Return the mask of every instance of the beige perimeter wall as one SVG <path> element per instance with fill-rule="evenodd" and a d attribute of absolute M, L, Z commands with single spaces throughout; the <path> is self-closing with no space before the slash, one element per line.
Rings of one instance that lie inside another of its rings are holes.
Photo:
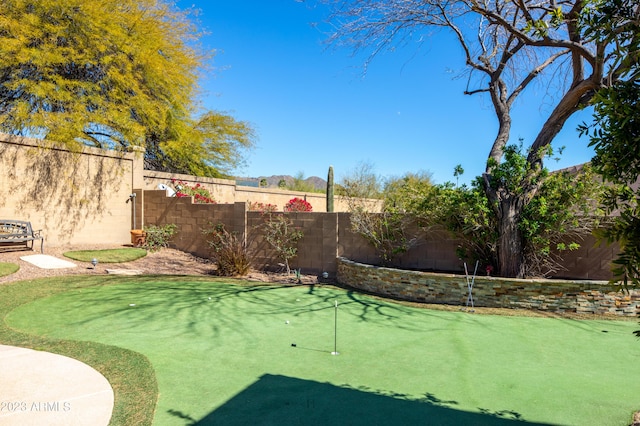
<path fill-rule="evenodd" d="M 207 178 L 178 174 L 163 173 L 144 170 L 142 151 L 125 153 L 86 147 L 74 152 L 59 144 L 53 142 L 15 136 L 0 133 L 0 219 L 29 220 L 35 230 L 41 229 L 45 239 L 45 248 L 73 244 L 124 244 L 130 241 L 130 229 L 144 227 L 144 203 L 140 197 L 136 201 L 135 219 L 130 194 L 136 193 L 143 197 L 143 189 L 156 189 L 160 183 L 173 187 L 173 180 L 181 180 L 192 185 L 199 183 L 207 188 L 219 203 L 258 202 L 275 204 L 281 210 L 290 199 L 297 197 L 307 199 L 317 213 L 326 211 L 325 194 L 299 192 L 268 188 L 256 188 L 237 185 L 233 180 Z M 336 198 L 336 211 L 346 211 L 346 203 Z M 376 201 L 371 201 L 373 208 L 380 208 Z"/>
<path fill-rule="evenodd" d="M 142 174 L 136 175 L 136 170 L 141 170 L 142 160 L 140 153 L 122 153 L 86 148 L 79 152 L 73 152 L 49 142 L 0 134 L 0 219 L 26 220 L 31 222 L 34 229 L 41 229 L 45 239 L 45 251 L 48 246 L 58 246 L 66 244 L 103 243 L 122 243 L 129 240 L 132 204 L 127 202 L 134 187 L 141 185 Z"/>
<path fill-rule="evenodd" d="M 314 208 L 314 213 L 290 213 L 289 216 L 305 235 L 298 243 L 298 255 L 290 266 L 302 269 L 305 273 L 325 271 L 334 274 L 337 270 L 336 258 L 340 256 L 357 262 L 378 264 L 380 259 L 362 237 L 351 231 L 349 212 L 326 213 L 324 195 L 303 193 L 264 188 L 239 187 L 232 181 L 143 171 L 142 152 L 123 153 L 87 148 L 79 152 L 72 152 L 49 142 L 0 134 L 0 219 L 31 220 L 34 229 L 42 229 L 46 247 L 79 244 L 127 244 L 131 242 L 129 230 L 147 225 L 177 224 L 178 232 L 173 242 L 173 247 L 202 256 L 209 256 L 208 246 L 202 231 L 212 223 L 224 223 L 227 228 L 245 236 L 254 255 L 257 267 L 279 269 L 278 261 L 258 230 L 263 219 L 258 212 L 249 212 L 246 201 L 276 204 L 280 208 L 293 197 L 307 198 Z M 458 243 L 445 232 L 439 231 L 424 235 L 411 250 L 399 258 L 397 264 L 403 268 L 457 272 L 463 271 L 463 263 L 454 253 Z M 610 265 L 617 252 L 616 246 L 596 246 L 593 238 L 583 241 L 581 249 L 566 254 L 564 265 L 566 269 L 555 276 L 576 279 L 605 280 L 611 278 Z M 168 197 L 166 191 L 156 189 L 159 184 L 172 185 L 172 179 L 205 185 L 221 203 L 214 205 L 193 204 L 190 198 Z M 130 194 L 137 194 L 131 203 Z"/>
<path fill-rule="evenodd" d="M 311 204 L 314 212 L 326 212 L 326 197 L 324 193 L 294 191 L 276 188 L 262 188 L 239 185 L 233 180 L 198 177 L 187 175 L 144 170 L 144 185 L 142 189 L 149 190 L 157 190 L 161 184 L 174 189 L 176 182 L 181 181 L 191 186 L 199 184 L 207 189 L 218 203 L 225 204 L 239 202 L 245 202 L 269 204 L 275 205 L 278 211 L 282 211 L 285 205 L 293 198 L 302 198 Z M 339 197 L 334 197 L 334 212 L 348 212 L 348 203 Z M 381 200 L 363 200 L 367 205 L 370 211 L 381 211 Z"/>

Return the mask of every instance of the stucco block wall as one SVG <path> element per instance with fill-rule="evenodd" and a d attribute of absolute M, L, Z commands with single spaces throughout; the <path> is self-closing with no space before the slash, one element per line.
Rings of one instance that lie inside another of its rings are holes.
<path fill-rule="evenodd" d="M 191 186 L 195 186 L 198 183 L 207 188 L 213 196 L 216 201 L 223 204 L 235 203 L 235 182 L 231 180 L 202 177 L 198 177 L 176 173 L 156 172 L 157 171 L 144 170 L 143 186 L 140 188 L 146 190 L 158 190 L 158 185 L 163 184 L 171 188 L 175 188 L 174 180 L 184 182 Z"/>
<path fill-rule="evenodd" d="M 167 197 L 165 191 L 143 191 L 145 223 L 159 225 L 177 223 L 179 232 L 174 243 L 174 247 L 199 255 L 209 255 L 207 244 L 200 230 L 211 223 L 223 222 L 227 228 L 245 236 L 257 268 L 272 270 L 282 269 L 273 250 L 261 235 L 260 228 L 264 220 L 262 213 L 246 211 L 246 203 L 203 205 L 191 204 L 191 198 Z M 328 272 L 333 275 L 337 270 L 336 257 L 342 257 L 365 264 L 380 264 L 380 258 L 372 246 L 360 235 L 351 231 L 350 213 L 287 213 L 287 217 L 292 220 L 294 226 L 302 230 L 304 234 L 297 247 L 297 255 L 289 265 L 295 269 L 300 268 L 306 273 Z M 397 257 L 395 266 L 408 269 L 460 273 L 464 271 L 463 261 L 457 257 L 458 240 L 452 238 L 448 232 L 436 229 L 421 235 L 416 244 L 407 252 Z M 560 272 L 556 277 L 575 279 L 606 280 L 611 279 L 610 264 L 616 253 L 612 246 L 594 246 L 595 239 L 586 239 L 579 250 L 565 253 L 567 269 Z M 480 271 L 484 271 L 484 265 L 480 265 Z"/>
<path fill-rule="evenodd" d="M 285 205 L 294 197 L 305 199 L 311 204 L 314 212 L 326 212 L 326 195 L 322 193 L 293 191 L 276 188 L 261 188 L 239 185 L 233 180 L 190 176 L 188 175 L 144 170 L 144 185 L 141 189 L 150 190 L 156 190 L 160 184 L 166 185 L 173 189 L 175 181 L 181 181 L 193 186 L 200 184 L 207 189 L 218 203 L 225 204 L 239 202 L 245 202 L 271 204 L 276 205 L 278 210 L 282 211 Z M 347 201 L 338 197 L 334 197 L 334 211 L 348 211 L 349 207 Z M 381 207 L 381 200 L 367 200 L 372 211 L 379 211 Z"/>
<path fill-rule="evenodd" d="M 30 221 L 34 229 L 41 229 L 45 240 L 45 252 L 47 247 L 74 244 L 123 244 L 130 240 L 131 205 L 127 203 L 129 195 L 133 190 L 136 178 L 133 173 L 141 159 L 136 153 L 121 153 L 88 148 L 74 153 L 52 142 L 0 134 L 0 218 Z"/>
<path fill-rule="evenodd" d="M 595 237 L 589 235 L 581 243 L 581 249 L 573 251 L 566 251 L 562 253 L 563 259 L 562 265 L 566 270 L 557 271 L 556 277 L 568 277 L 592 280 L 607 280 L 611 279 L 612 275 L 610 271 L 611 262 L 616 256 L 619 251 L 619 247 L 618 243 L 610 244 L 603 242 L 599 244 Z"/>
<path fill-rule="evenodd" d="M 230 232 L 244 232 L 244 221 L 245 203 L 223 204 L 195 204 L 190 197 L 167 197 L 165 191 L 161 190 L 144 191 L 143 197 L 136 197 L 144 200 L 144 222 L 146 226 L 150 225 L 161 226 L 169 224 L 176 224 L 177 230 L 171 246 L 177 249 L 191 253 L 201 257 L 208 257 L 210 252 L 206 237 L 203 231 L 211 228 L 211 224 L 223 223 Z"/>
<path fill-rule="evenodd" d="M 298 255 L 294 262 L 298 267 L 318 273 L 325 272 L 335 272 L 335 261 L 337 254 L 337 215 L 329 213 L 296 213 L 292 218 L 295 224 L 300 227 L 304 234 L 298 245 Z"/>
<path fill-rule="evenodd" d="M 529 309 L 561 313 L 566 312 L 626 316 L 634 317 L 640 314 L 640 290 L 631 290 L 627 293 L 603 281 L 550 280 L 546 279 L 525 280 L 478 276 L 474 280 L 472 293 L 474 305 L 480 307 L 493 307 Z M 337 279 L 340 284 L 388 297 L 417 302 L 466 306 L 468 294 L 467 278 L 463 275 L 444 274 L 402 270 L 372 266 L 340 258 L 338 262 Z"/>
<path fill-rule="evenodd" d="M 456 254 L 457 240 L 451 238 L 449 234 L 442 230 L 433 230 L 426 234 L 415 229 L 409 230 L 408 235 L 418 235 L 417 242 L 406 253 L 399 255 L 394 260 L 395 266 L 410 269 L 449 271 L 463 271 L 463 266 Z M 339 225 L 339 239 L 338 256 L 347 258 L 357 262 L 369 264 L 381 264 L 381 259 L 372 246 L 360 235 L 352 231 L 351 218 L 350 213 L 338 213 Z"/>
<path fill-rule="evenodd" d="M 212 224 L 223 223 L 226 229 L 246 238 L 248 248 L 256 268 L 274 271 L 282 270 L 281 261 L 274 250 L 265 240 L 261 229 L 265 219 L 260 212 L 246 211 L 246 203 L 220 204 L 193 204 L 190 197 L 167 197 L 164 190 L 149 190 L 135 198 L 144 200 L 145 225 L 160 225 L 173 224 L 177 225 L 177 233 L 171 244 L 172 247 L 204 257 L 209 257 L 211 253 L 208 246 L 207 239 L 201 230 L 210 228 Z M 299 213 L 287 213 L 286 217 L 292 221 L 293 227 L 303 231 L 303 238 L 297 242 L 297 256 L 290 261 L 291 269 L 301 268 L 304 273 L 320 273 L 326 271 L 334 275 L 336 268 L 338 223 L 336 213 Z M 274 213 L 279 216 L 285 213 Z"/>
<path fill-rule="evenodd" d="M 290 260 L 290 268 L 295 269 L 300 268 L 303 273 L 311 273 L 318 274 L 324 271 L 334 273 L 336 268 L 337 226 L 337 219 L 335 214 L 329 213 L 287 213 L 286 217 L 291 220 L 293 227 L 303 232 L 303 237 L 298 241 L 296 257 Z M 262 214 L 258 212 L 248 212 L 247 219 L 248 240 L 250 241 L 250 249 L 256 266 L 265 270 L 276 271 L 282 270 L 282 261 L 277 259 L 276 253 L 265 240 L 261 227 L 265 220 Z M 275 213 L 280 216 L 283 213 Z"/>
<path fill-rule="evenodd" d="M 338 256 L 347 258 L 364 263 L 379 264 L 380 258 L 373 247 L 360 235 L 352 231 L 351 226 L 351 215 L 348 213 L 337 213 L 339 226 L 338 233 Z"/>
<path fill-rule="evenodd" d="M 246 201 L 276 204 L 281 208 L 293 197 L 307 197 L 315 212 L 288 214 L 306 235 L 298 244 L 298 256 L 291 265 L 307 272 L 333 272 L 337 270 L 336 257 L 341 256 L 361 263 L 380 264 L 380 259 L 373 248 L 359 235 L 351 231 L 350 214 L 339 211 L 347 205 L 337 197 L 336 213 L 325 213 L 325 194 L 308 194 L 277 189 L 238 186 L 234 181 L 146 171 L 143 167 L 143 150 L 127 153 L 89 148 L 84 148 L 74 152 L 52 142 L 0 134 L 0 219 L 31 220 L 34 229 L 42 229 L 46 247 L 80 244 L 128 244 L 131 240 L 129 230 L 151 224 L 159 225 L 174 223 L 179 227 L 173 247 L 201 256 L 209 256 L 209 247 L 201 231 L 212 223 L 223 222 L 228 229 L 243 235 L 256 251 L 257 264 L 273 269 L 279 266 L 273 262 L 272 251 L 254 230 L 260 219 L 260 213 L 247 211 Z M 460 272 L 464 266 L 456 253 L 457 241 L 441 231 L 432 231 L 422 235 L 415 246 L 395 260 L 403 268 Z M 610 266 L 618 251 L 617 245 L 596 245 L 594 237 L 583 240 L 580 250 L 563 253 L 565 270 L 560 271 L 554 276 L 574 279 L 607 280 L 611 278 Z M 198 183 L 206 186 L 220 203 L 216 205 L 193 205 L 189 198 L 167 197 L 165 191 L 155 189 L 160 182 L 171 186 L 173 178 L 194 185 Z M 132 203 L 128 196 L 134 193 L 135 197 Z"/>

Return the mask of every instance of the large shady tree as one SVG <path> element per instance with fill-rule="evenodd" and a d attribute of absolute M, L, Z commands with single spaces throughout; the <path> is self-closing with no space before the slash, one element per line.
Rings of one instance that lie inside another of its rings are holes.
<path fill-rule="evenodd" d="M 133 146 L 145 146 L 147 165 L 155 169 L 216 176 L 239 164 L 244 149 L 252 146 L 253 131 L 247 124 L 213 111 L 198 112 L 196 103 L 198 75 L 209 55 L 197 47 L 199 32 L 189 11 L 181 11 L 167 0 L 3 0 L 0 4 L 0 131 L 43 138 L 77 146 L 81 144 L 104 148 L 123 149 Z"/>
<path fill-rule="evenodd" d="M 598 92 L 594 100 L 594 125 L 582 125 L 581 131 L 589 135 L 596 154 L 593 160 L 594 167 L 609 184 L 605 204 L 608 211 L 617 213 L 611 226 L 604 229 L 602 234 L 609 242 L 618 241 L 621 250 L 618 257 L 614 262 L 613 271 L 616 279 L 621 281 L 626 285 L 640 285 L 640 104 L 640 10 L 637 0 L 609 0 L 602 3 L 600 8 L 587 16 L 590 32 L 595 38 L 607 40 L 614 39 L 611 52 L 617 58 L 619 74 L 624 76 Z"/>
<path fill-rule="evenodd" d="M 524 241 L 519 222 L 522 211 L 537 194 L 543 183 L 543 161 L 551 152 L 551 143 L 572 115 L 590 104 L 596 92 L 624 78 L 621 70 L 627 65 L 615 55 L 615 45 L 625 42 L 613 32 L 607 37 L 596 37 L 589 30 L 589 16 L 607 1 L 598 0 L 354 0 L 323 0 L 332 5 L 331 20 L 336 28 L 329 41 L 336 45 L 346 45 L 358 51 L 369 52 L 369 62 L 380 52 L 406 44 L 410 39 L 428 36 L 437 28 L 452 31 L 463 51 L 470 84 L 464 94 L 489 96 L 499 125 L 492 142 L 483 176 L 484 190 L 496 215 L 498 235 L 498 271 L 501 276 L 520 277 L 524 275 Z M 552 81 L 556 84 L 553 108 L 527 150 L 526 171 L 516 183 L 495 175 L 511 137 L 512 109 L 517 99 L 536 81 L 543 83 Z"/>

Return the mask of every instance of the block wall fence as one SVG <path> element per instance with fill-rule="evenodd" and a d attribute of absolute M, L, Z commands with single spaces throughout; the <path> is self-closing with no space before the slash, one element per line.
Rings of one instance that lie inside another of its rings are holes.
<path fill-rule="evenodd" d="M 144 223 L 156 225 L 177 224 L 178 233 L 172 243 L 175 248 L 206 257 L 210 255 L 203 230 L 221 222 L 226 228 L 244 236 L 255 260 L 255 267 L 276 270 L 280 267 L 274 259 L 274 255 L 258 229 L 264 218 L 259 212 L 248 211 L 246 203 L 222 204 L 192 204 L 190 197 L 168 197 L 166 191 L 160 190 L 138 191 L 137 200 L 144 200 L 144 204 L 137 211 L 144 211 Z M 298 243 L 298 253 L 291 263 L 292 268 L 300 268 L 306 273 L 337 273 L 337 258 L 342 257 L 365 264 L 380 264 L 380 258 L 363 237 L 351 231 L 350 213 L 315 213 L 286 213 L 295 226 L 303 231 L 304 236 Z M 414 247 L 397 259 L 396 266 L 406 269 L 456 272 L 463 272 L 463 262 L 455 255 L 459 241 L 450 237 L 448 232 L 435 230 L 418 238 Z M 611 278 L 610 263 L 616 253 L 613 246 L 596 246 L 594 239 L 586 239 L 580 249 L 566 254 L 565 269 L 557 274 L 553 278 L 596 280 L 607 280 Z"/>
<path fill-rule="evenodd" d="M 307 198 L 314 208 L 314 213 L 289 213 L 291 218 L 305 235 L 298 245 L 298 254 L 290 266 L 302 269 L 306 273 L 337 272 L 337 257 L 344 257 L 356 262 L 378 264 L 380 260 L 363 238 L 351 231 L 349 212 L 326 213 L 324 194 L 310 194 L 266 188 L 241 187 L 233 181 L 147 171 L 143 167 L 143 152 L 139 150 L 123 153 L 86 147 L 74 152 L 52 142 L 0 134 L 0 219 L 31 220 L 34 229 L 42 229 L 45 240 L 45 248 L 58 246 L 127 244 L 131 242 L 129 230 L 150 224 L 161 225 L 175 222 L 179 231 L 173 243 L 174 247 L 201 256 L 209 256 L 208 246 L 202 230 L 214 223 L 224 223 L 228 229 L 245 236 L 255 254 L 257 267 L 277 269 L 272 252 L 256 229 L 262 218 L 259 213 L 248 211 L 246 201 L 276 204 L 281 208 L 292 197 Z M 443 231 L 435 231 L 421 237 L 414 247 L 398 259 L 397 266 L 412 269 L 461 272 L 464 268 L 454 252 L 458 242 Z M 586 239 L 580 249 L 566 254 L 564 264 L 566 268 L 557 277 L 594 280 L 610 279 L 610 265 L 617 252 L 616 246 L 596 246 L 593 239 Z M 173 179 L 205 185 L 220 203 L 215 205 L 193 204 L 190 198 L 168 197 L 166 191 L 156 189 L 159 184 L 171 184 Z"/>
<path fill-rule="evenodd" d="M 144 227 L 144 204 L 141 199 L 137 199 L 135 217 L 130 196 L 135 190 L 156 189 L 160 183 L 171 186 L 173 180 L 181 180 L 193 185 L 199 183 L 209 189 L 219 203 L 232 204 L 236 202 L 258 202 L 275 204 L 281 209 L 293 197 L 306 198 L 316 212 L 326 211 L 325 195 L 269 188 L 256 188 L 237 185 L 234 180 L 208 178 L 144 170 L 143 149 L 122 152 L 79 146 L 77 151 L 70 150 L 65 146 L 55 142 L 0 133 L 0 218 L 26 220 L 31 221 L 34 229 L 41 229 L 45 239 L 45 247 L 91 244 L 123 244 L 130 240 L 130 229 Z M 335 198 L 336 211 L 347 210 L 346 201 Z M 379 208 L 379 202 L 372 199 L 369 203 L 372 209 Z"/>
<path fill-rule="evenodd" d="M 145 224 L 160 226 L 168 224 L 176 224 L 178 231 L 172 242 L 171 247 L 205 257 L 210 257 L 210 252 L 206 236 L 203 231 L 217 224 L 223 224 L 227 230 L 243 236 L 251 253 L 256 268 L 274 271 L 281 270 L 282 266 L 275 257 L 275 253 L 264 239 L 260 226 L 265 220 L 260 212 L 248 211 L 247 203 L 239 202 L 232 204 L 192 204 L 191 199 L 187 197 L 168 197 L 165 190 L 135 191 L 140 194 L 136 199 L 144 199 Z M 291 262 L 291 268 L 300 268 L 306 273 L 318 273 L 326 272 L 335 275 L 336 270 L 336 258 L 340 255 L 346 255 L 364 261 L 378 262 L 374 251 L 360 236 L 350 231 L 349 213 L 306 212 L 286 213 L 296 227 L 303 232 L 303 237 L 297 244 L 297 255 Z"/>

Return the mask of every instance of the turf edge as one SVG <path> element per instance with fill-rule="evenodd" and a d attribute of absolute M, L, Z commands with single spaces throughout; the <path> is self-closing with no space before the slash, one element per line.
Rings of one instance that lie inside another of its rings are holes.
<path fill-rule="evenodd" d="M 22 333 L 8 327 L 5 321 L 7 314 L 17 307 L 35 300 L 73 289 L 113 284 L 122 281 L 122 277 L 61 277 L 22 281 L 0 287 L 0 340 L 2 344 L 50 352 L 74 358 L 91 366 L 104 375 L 114 390 L 114 406 L 110 425 L 148 425 L 152 424 L 158 397 L 158 385 L 154 369 L 149 360 L 142 354 L 123 348 L 86 341 L 59 340 Z"/>

